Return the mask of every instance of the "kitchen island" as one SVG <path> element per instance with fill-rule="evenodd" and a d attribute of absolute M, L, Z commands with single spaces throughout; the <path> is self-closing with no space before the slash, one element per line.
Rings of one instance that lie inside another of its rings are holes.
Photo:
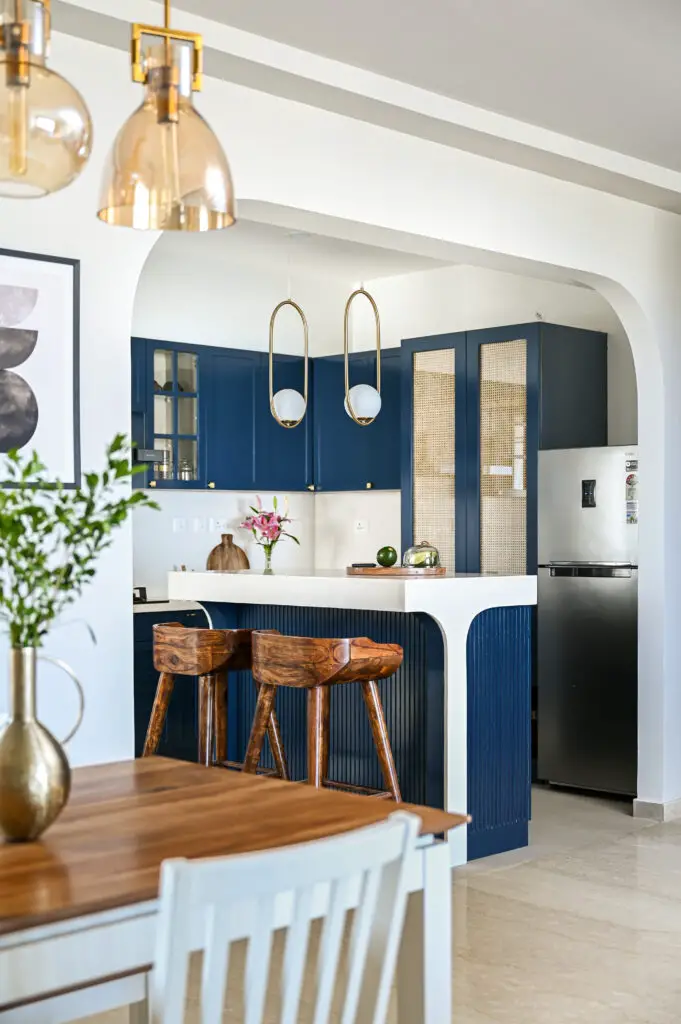
<path fill-rule="evenodd" d="M 532 624 L 537 588 L 535 576 L 449 575 L 429 579 L 349 577 L 343 571 L 314 571 L 266 575 L 255 572 L 169 572 L 169 599 L 197 601 L 203 606 L 213 627 L 278 629 L 289 635 L 338 637 L 367 636 L 377 641 L 401 643 L 405 653 L 402 669 L 380 685 L 404 800 L 472 814 L 473 824 L 450 834 L 451 864 L 526 845 L 530 812 Z M 332 689 L 330 778 L 380 788 L 381 777 L 358 687 L 344 686 Z M 304 778 L 306 741 L 304 693 L 283 687 L 277 697 L 277 708 L 292 778 Z M 230 675 L 228 734 L 229 758 L 243 756 L 256 699 L 247 672 Z"/>

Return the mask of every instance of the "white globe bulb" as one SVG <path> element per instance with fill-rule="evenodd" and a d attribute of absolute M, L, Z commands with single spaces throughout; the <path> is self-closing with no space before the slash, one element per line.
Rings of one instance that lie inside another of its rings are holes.
<path fill-rule="evenodd" d="M 282 389 L 274 395 L 273 402 L 274 410 L 279 420 L 287 427 L 291 427 L 297 424 L 303 417 L 306 411 L 306 404 L 303 395 L 293 389 Z"/>
<path fill-rule="evenodd" d="M 367 423 L 376 417 L 380 411 L 382 402 L 381 397 L 377 390 L 373 387 L 365 384 L 359 384 L 352 387 L 349 392 L 350 402 L 356 418 L 362 423 Z M 345 401 L 345 409 L 348 415 L 352 416 L 347 399 Z"/>

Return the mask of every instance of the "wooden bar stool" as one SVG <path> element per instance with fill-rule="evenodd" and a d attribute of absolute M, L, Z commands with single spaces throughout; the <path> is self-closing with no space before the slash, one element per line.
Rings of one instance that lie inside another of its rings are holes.
<path fill-rule="evenodd" d="M 252 639 L 252 669 L 254 679 L 259 688 L 254 719 L 243 767 L 244 772 L 255 772 L 260 758 L 264 737 L 273 713 L 277 686 L 287 686 L 307 689 L 307 747 L 308 783 L 319 788 L 327 782 L 329 757 L 330 705 L 330 686 L 342 683 L 360 683 L 387 791 L 376 791 L 340 782 L 329 783 L 332 787 L 368 793 L 401 801 L 399 784 L 377 682 L 394 674 L 403 662 L 403 649 L 397 644 L 377 644 L 367 638 L 347 639 L 315 639 L 254 631 Z"/>
<path fill-rule="evenodd" d="M 160 674 L 142 756 L 147 757 L 156 753 L 163 730 L 176 676 L 198 676 L 199 702 L 198 761 L 208 766 L 214 764 L 241 769 L 241 763 L 227 761 L 227 692 L 228 672 L 251 669 L 251 638 L 254 631 L 247 629 L 219 630 L 200 628 L 186 628 L 176 622 L 153 626 L 153 651 L 154 667 Z M 273 774 L 284 779 L 289 777 L 276 714 L 273 710 L 264 723 L 276 767 L 275 772 L 263 770 L 263 774 Z"/>

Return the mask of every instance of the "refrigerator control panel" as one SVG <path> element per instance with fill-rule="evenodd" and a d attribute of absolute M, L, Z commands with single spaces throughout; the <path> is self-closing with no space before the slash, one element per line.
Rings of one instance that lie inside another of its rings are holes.
<path fill-rule="evenodd" d="M 582 479 L 582 508 L 596 508 L 596 479 Z"/>

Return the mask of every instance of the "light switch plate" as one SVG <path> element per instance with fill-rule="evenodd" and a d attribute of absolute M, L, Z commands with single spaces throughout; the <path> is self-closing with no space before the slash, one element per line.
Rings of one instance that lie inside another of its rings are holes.
<path fill-rule="evenodd" d="M 173 533 L 179 533 L 186 532 L 187 526 L 187 522 L 185 518 L 174 517 L 173 520 Z"/>
<path fill-rule="evenodd" d="M 207 526 L 206 520 L 202 518 L 198 517 L 193 517 L 191 523 L 193 533 L 206 532 Z"/>

